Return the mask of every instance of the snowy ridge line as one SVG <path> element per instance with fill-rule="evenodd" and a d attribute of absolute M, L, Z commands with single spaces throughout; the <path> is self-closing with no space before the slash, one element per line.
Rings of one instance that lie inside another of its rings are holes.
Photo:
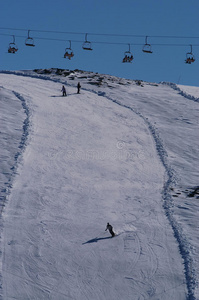
<path fill-rule="evenodd" d="M 179 92 L 179 94 L 186 98 L 195 102 L 199 102 L 199 98 L 193 96 L 189 94 L 188 94 L 180 89 L 177 85 L 178 84 L 166 82 L 162 82 L 160 83 L 168 86 L 169 86 L 173 89 Z"/>
<path fill-rule="evenodd" d="M 30 120 L 29 122 L 30 114 L 29 109 L 24 98 L 18 93 L 14 91 L 11 92 L 21 101 L 22 105 L 23 108 L 26 115 L 26 117 L 23 123 L 23 132 L 21 138 L 21 140 L 18 147 L 19 150 L 17 152 L 14 157 L 15 163 L 11 168 L 12 173 L 11 171 L 10 177 L 6 183 L 7 186 L 4 191 L 5 191 L 5 195 L 1 198 L 1 207 L 0 216 L 5 205 L 5 202 L 7 197 L 10 193 L 10 191 L 12 187 L 13 178 L 16 173 L 16 170 L 19 162 L 19 158 L 23 152 L 25 148 L 27 143 L 27 139 L 29 134 L 29 128 Z"/>
<path fill-rule="evenodd" d="M 65 75 L 65 76 L 54 73 L 42 74 L 44 73 L 37 73 L 34 71 L 29 70 L 31 71 L 24 70 L 26 71 L 0 71 L 0 74 L 9 74 L 19 76 L 30 77 L 36 79 L 40 79 L 54 82 L 56 83 L 67 84 L 67 86 L 76 87 L 76 85 L 74 84 L 69 83 L 67 80 L 69 79 L 70 80 L 75 78 L 68 78 L 66 77 L 70 75 Z M 96 93 L 96 91 L 86 88 L 81 88 L 81 90 L 90 91 Z M 129 80 L 127 79 L 117 77 L 120 79 L 126 81 L 125 84 L 129 84 Z M 106 77 L 107 76 L 113 78 L 114 81 L 116 77 L 115 77 L 111 75 L 102 75 Z M 74 79 L 78 79 L 80 80 L 83 78 L 81 77 L 77 77 Z M 85 79 L 88 74 L 86 74 L 85 77 L 82 77 Z M 136 82 L 136 80 L 131 80 L 132 82 Z M 72 71 L 72 73 L 76 72 L 77 71 Z M 90 73 L 95 74 L 92 72 L 87 72 Z M 87 82 L 88 85 L 91 82 Z M 103 92 L 100 93 L 102 93 L 101 96 L 103 96 Z M 100 74 L 96 74 L 99 76 L 100 76 Z M 78 69 L 77 73 L 79 71 Z M 56 78 L 59 77 L 61 78 Z M 89 76 L 88 79 L 90 78 Z"/>
<path fill-rule="evenodd" d="M 45 75 L 36 73 L 32 73 L 35 71 L 25 71 L 25 73 L 22 71 L 0 71 L 0 73 L 4 74 L 8 74 L 12 75 L 28 77 L 36 79 L 51 81 L 57 83 L 66 84 L 67 82 L 67 86 L 73 87 L 77 87 L 73 84 L 71 84 L 66 81 L 66 77 L 58 78 L 53 78 L 49 76 L 53 76 L 51 74 Z M 84 88 L 82 88 L 82 90 L 91 91 L 91 90 Z M 56 75 L 54 76 L 58 76 L 60 75 Z"/>
<path fill-rule="evenodd" d="M 184 262 L 185 275 L 188 293 L 187 300 L 196 300 L 194 293 L 195 288 L 197 283 L 195 272 L 193 268 L 193 260 L 190 254 L 190 245 L 187 240 L 187 238 L 183 235 L 181 227 L 177 222 L 174 217 L 171 209 L 173 205 L 173 201 L 171 196 L 169 192 L 171 184 L 176 182 L 175 173 L 173 169 L 169 165 L 167 158 L 167 153 L 164 148 L 163 143 L 161 139 L 154 126 L 150 123 L 148 119 L 143 116 L 140 112 L 136 110 L 131 107 L 111 98 L 112 97 L 107 97 L 105 93 L 102 93 L 104 97 L 113 102 L 132 111 L 143 119 L 147 125 L 151 133 L 155 143 L 157 152 L 160 159 L 166 171 L 167 177 L 168 178 L 164 185 L 162 193 L 163 201 L 164 201 L 163 206 L 165 210 L 166 215 L 172 228 L 179 247 L 180 253 Z M 92 90 L 95 94 L 97 92 Z"/>
<path fill-rule="evenodd" d="M 33 74 L 33 71 L 24 71 L 26 72 L 20 71 L 0 71 L 1 74 L 7 74 L 19 76 L 29 77 L 38 79 L 47 80 L 55 82 L 61 82 L 60 80 L 56 79 L 54 79 L 50 77 L 47 75 Z"/>

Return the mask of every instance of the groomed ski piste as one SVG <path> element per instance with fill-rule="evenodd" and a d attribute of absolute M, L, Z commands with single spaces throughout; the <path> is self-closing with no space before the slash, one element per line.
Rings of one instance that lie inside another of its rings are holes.
<path fill-rule="evenodd" d="M 1 194 L 1 291 L 1 299 L 26 299 L 121 300 L 143 300 L 147 299 L 160 300 L 199 300 L 198 282 L 199 276 L 198 210 L 198 163 L 199 133 L 198 129 L 199 103 L 199 88 L 165 83 L 158 84 L 124 79 L 106 75 L 76 70 L 46 69 L 48 70 L 0 72 L 1 133 L 0 140 L 1 150 L 1 172 L 0 176 Z M 114 238 L 105 230 L 108 221 L 116 233 Z M 67 97 L 60 96 L 63 83 L 66 87 Z M 81 84 L 81 93 L 77 94 L 77 82 Z"/>

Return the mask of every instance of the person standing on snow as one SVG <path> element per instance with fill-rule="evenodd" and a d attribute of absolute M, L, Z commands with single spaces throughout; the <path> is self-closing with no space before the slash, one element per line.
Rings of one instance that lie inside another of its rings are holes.
<path fill-rule="evenodd" d="M 63 96 L 68 96 L 66 94 L 66 90 L 64 85 L 63 84 L 62 89 Z"/>
<path fill-rule="evenodd" d="M 77 93 L 79 94 L 80 93 L 80 89 L 81 87 L 80 82 L 78 82 L 77 87 Z"/>
<path fill-rule="evenodd" d="M 106 232 L 107 230 L 107 228 L 112 236 L 113 238 L 115 235 L 115 233 L 113 231 L 113 227 L 108 223 L 107 222 L 107 226 L 105 230 Z"/>

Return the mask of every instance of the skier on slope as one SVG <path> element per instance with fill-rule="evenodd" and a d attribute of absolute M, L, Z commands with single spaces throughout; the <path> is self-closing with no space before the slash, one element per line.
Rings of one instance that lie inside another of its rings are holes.
<path fill-rule="evenodd" d="M 112 236 L 113 238 L 115 235 L 115 233 L 113 231 L 113 227 L 108 223 L 107 222 L 107 226 L 105 230 L 106 232 L 107 230 L 107 228 Z"/>
<path fill-rule="evenodd" d="M 66 96 L 66 90 L 64 85 L 63 84 L 62 89 L 63 96 Z"/>
<path fill-rule="evenodd" d="M 80 82 L 78 82 L 77 87 L 77 93 L 79 94 L 80 93 L 80 89 L 81 87 Z"/>

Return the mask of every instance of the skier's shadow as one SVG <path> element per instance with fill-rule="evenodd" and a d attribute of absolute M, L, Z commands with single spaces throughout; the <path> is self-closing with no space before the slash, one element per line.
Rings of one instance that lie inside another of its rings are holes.
<path fill-rule="evenodd" d="M 108 236 L 110 237 L 98 238 L 97 237 L 95 238 L 87 241 L 87 242 L 81 244 L 83 245 L 91 243 L 95 243 L 101 240 L 111 239 L 112 237 L 113 236 Z"/>
<path fill-rule="evenodd" d="M 49 97 L 57 98 L 61 98 L 59 97 L 64 98 L 71 95 L 75 95 L 78 93 L 67 93 L 67 95 L 66 96 L 60 95 L 52 95 Z"/>
<path fill-rule="evenodd" d="M 58 98 L 65 98 L 67 96 L 59 95 L 52 95 L 49 97 Z"/>

